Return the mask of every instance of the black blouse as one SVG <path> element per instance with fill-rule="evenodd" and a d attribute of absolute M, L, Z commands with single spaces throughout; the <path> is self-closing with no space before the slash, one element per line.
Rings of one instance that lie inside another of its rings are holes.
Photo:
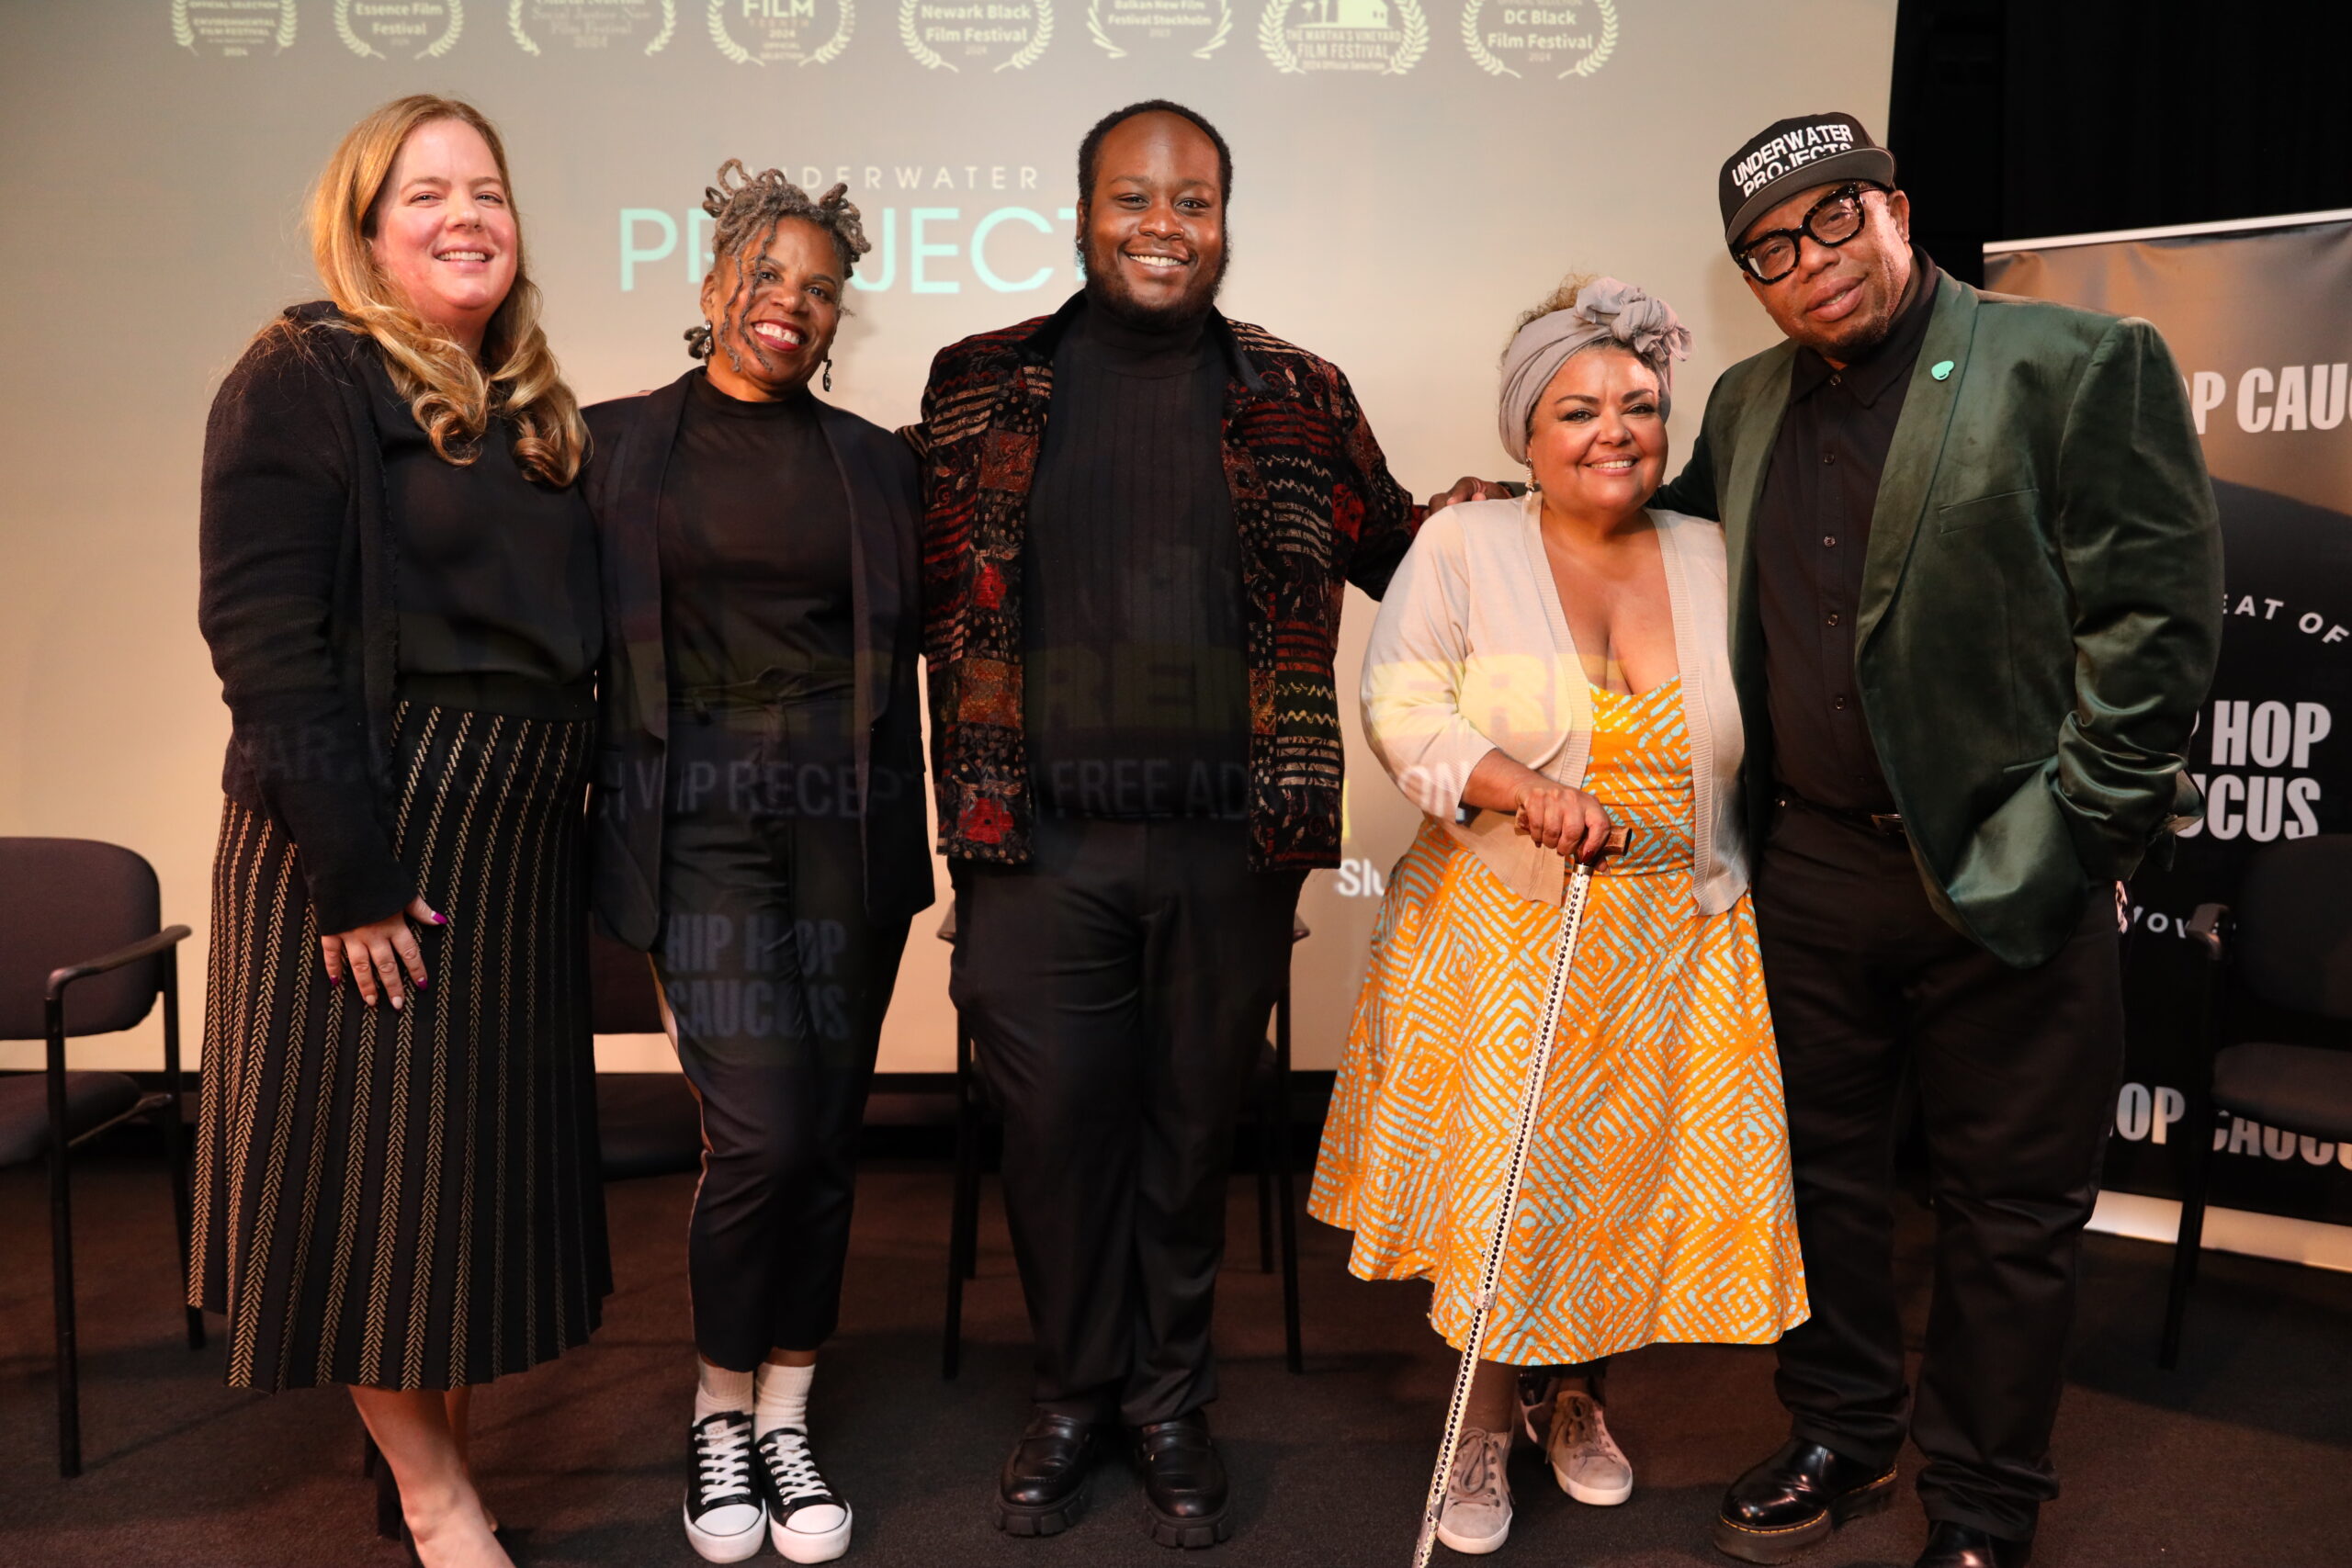
<path fill-rule="evenodd" d="M 673 696 L 689 700 L 697 690 L 753 682 L 772 671 L 818 677 L 846 691 L 854 671 L 852 520 L 846 488 L 808 395 L 763 403 L 736 400 L 712 387 L 706 375 L 694 378 L 662 486 L 658 522 L 664 631 Z"/>
<path fill-rule="evenodd" d="M 499 420 L 476 446 L 473 461 L 460 466 L 439 456 L 377 356 L 369 355 L 374 412 L 397 551 L 398 669 L 401 674 L 512 676 L 560 686 L 582 681 L 593 671 L 603 644 L 594 519 L 577 486 L 558 489 L 532 479 L 514 458 L 513 426 Z"/>

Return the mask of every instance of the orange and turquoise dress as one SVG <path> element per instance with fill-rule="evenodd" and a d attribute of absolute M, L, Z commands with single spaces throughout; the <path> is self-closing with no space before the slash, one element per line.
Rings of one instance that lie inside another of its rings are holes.
<path fill-rule="evenodd" d="M 1487 1358 L 1521 1366 L 1575 1364 L 1657 1342 L 1769 1343 L 1806 1317 L 1806 1294 L 1792 1202 L 1781 1081 L 1748 895 L 1717 916 L 1701 914 L 1693 889 L 1693 782 L 1679 679 L 1634 695 L 1595 690 L 1591 758 L 1582 785 L 1630 830 L 1626 851 L 1605 861 L 1592 882 L 1487 1337 Z M 1457 1350 L 1464 1342 L 1563 910 L 1516 894 L 1434 821 L 1426 820 L 1390 878 L 1326 1127 L 1309 1205 L 1315 1217 L 1354 1233 L 1349 1269 L 1361 1279 L 1430 1280 L 1432 1325 Z"/>

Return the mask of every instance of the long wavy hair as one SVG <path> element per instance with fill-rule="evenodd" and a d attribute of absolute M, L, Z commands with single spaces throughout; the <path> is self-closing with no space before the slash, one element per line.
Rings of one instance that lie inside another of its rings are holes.
<path fill-rule="evenodd" d="M 317 273 L 351 330 L 368 333 L 381 347 L 395 387 L 441 457 L 459 466 L 472 462 L 492 418 L 503 417 L 515 426 L 514 455 L 525 470 L 552 485 L 570 484 L 579 470 L 586 446 L 586 427 L 540 326 L 541 296 L 526 267 L 518 219 L 513 287 L 489 321 L 479 358 L 420 317 L 379 264 L 371 249 L 379 199 L 402 144 L 421 126 L 447 119 L 464 123 L 482 136 L 513 201 L 506 153 L 496 128 L 478 110 L 461 100 L 416 94 L 384 104 L 352 128 L 330 158 L 310 197 L 307 223 Z"/>

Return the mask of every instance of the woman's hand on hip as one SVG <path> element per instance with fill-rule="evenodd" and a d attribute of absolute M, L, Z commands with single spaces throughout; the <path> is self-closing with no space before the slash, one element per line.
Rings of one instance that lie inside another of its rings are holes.
<path fill-rule="evenodd" d="M 1573 862 L 1597 859 L 1605 850 L 1613 822 L 1598 798 L 1573 787 L 1540 777 L 1521 784 L 1515 802 L 1519 830 Z"/>
<path fill-rule="evenodd" d="M 427 971 L 412 921 L 447 927 L 448 919 L 431 908 L 420 896 L 412 899 L 404 910 L 381 919 L 344 932 L 321 936 L 321 948 L 329 979 L 339 986 L 348 975 L 369 1007 L 386 998 L 394 1010 L 402 1010 L 409 984 L 421 992 L 427 985 Z"/>

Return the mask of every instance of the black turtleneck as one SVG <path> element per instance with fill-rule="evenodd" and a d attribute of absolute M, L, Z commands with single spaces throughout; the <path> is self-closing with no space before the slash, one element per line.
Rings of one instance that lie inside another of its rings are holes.
<path fill-rule="evenodd" d="M 695 378 L 665 476 L 658 516 L 665 637 L 673 693 L 753 682 L 772 671 L 847 682 L 854 663 L 851 522 L 846 488 L 819 421 L 816 400 L 805 392 L 778 401 L 758 402 L 732 399 L 711 385 L 707 375 Z"/>
<path fill-rule="evenodd" d="M 1198 320 L 1162 331 L 1140 327 L 1089 302 L 1056 347 L 1050 412 L 1032 486 L 1023 566 L 1026 738 L 1040 808 L 1061 815 L 1115 818 L 1247 818 L 1249 703 L 1239 543 L 1223 465 L 1222 419 L 1227 367 Z"/>

